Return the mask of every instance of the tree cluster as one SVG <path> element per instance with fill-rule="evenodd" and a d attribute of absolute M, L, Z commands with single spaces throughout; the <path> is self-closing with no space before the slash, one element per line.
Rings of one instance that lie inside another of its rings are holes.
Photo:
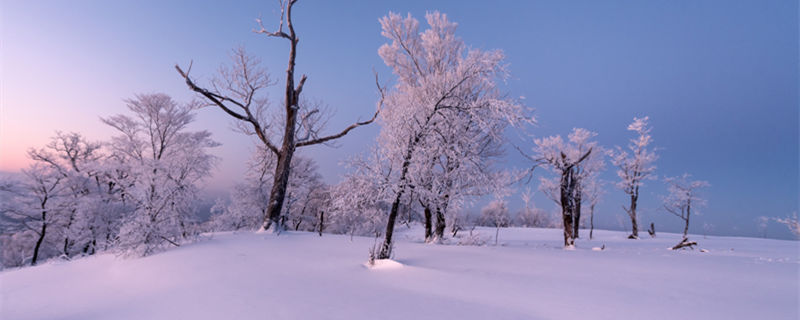
<path fill-rule="evenodd" d="M 207 150 L 218 145 L 207 131 L 189 131 L 186 126 L 193 121 L 196 104 L 180 104 L 163 94 L 139 95 L 126 101 L 130 114 L 102 118 L 103 122 L 115 129 L 118 134 L 107 141 L 93 143 L 78 133 L 58 133 L 46 147 L 28 151 L 33 162 L 20 177 L 3 181 L 0 185 L 3 200 L 0 206 L 0 220 L 2 227 L 3 266 L 34 265 L 45 259 L 59 257 L 66 259 L 111 250 L 129 255 L 142 256 L 151 254 L 168 246 L 177 246 L 197 234 L 196 206 L 199 182 L 208 176 L 216 160 Z"/>

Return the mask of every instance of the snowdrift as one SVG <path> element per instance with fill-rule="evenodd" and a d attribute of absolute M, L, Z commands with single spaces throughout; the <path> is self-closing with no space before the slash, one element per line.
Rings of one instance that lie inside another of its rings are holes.
<path fill-rule="evenodd" d="M 374 239 L 342 236 L 287 232 L 280 235 L 244 233 L 211 234 L 205 240 L 142 259 L 126 259 L 107 254 L 66 262 L 52 262 L 35 267 L 0 272 L 0 318 L 5 319 L 798 319 L 798 241 L 789 241 L 723 237 L 691 237 L 699 242 L 697 250 L 665 251 L 681 239 L 679 235 L 661 233 L 654 239 L 627 240 L 622 232 L 596 231 L 595 240 L 578 239 L 575 250 L 562 250 L 559 229 L 501 229 L 499 246 L 426 245 L 420 240 L 421 230 L 407 230 L 399 234 L 394 261 L 382 261 L 379 268 L 363 267 Z"/>

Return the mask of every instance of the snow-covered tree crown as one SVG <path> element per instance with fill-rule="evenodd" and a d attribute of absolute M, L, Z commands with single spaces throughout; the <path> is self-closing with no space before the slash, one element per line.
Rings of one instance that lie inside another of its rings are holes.
<path fill-rule="evenodd" d="M 616 185 L 627 193 L 632 194 L 642 185 L 644 180 L 652 180 L 656 178 L 653 174 L 656 168 L 654 164 L 658 157 L 654 150 L 647 147 L 652 143 L 652 138 L 650 134 L 651 129 L 648 123 L 649 117 L 646 116 L 642 118 L 634 118 L 634 121 L 626 128 L 636 133 L 636 136 L 630 140 L 628 147 L 630 154 L 617 145 L 616 149 L 608 152 L 613 164 L 619 168 L 617 173 L 621 180 Z"/>

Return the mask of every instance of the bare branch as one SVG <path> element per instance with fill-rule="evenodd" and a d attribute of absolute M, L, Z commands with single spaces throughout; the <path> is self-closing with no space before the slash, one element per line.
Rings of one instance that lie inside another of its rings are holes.
<path fill-rule="evenodd" d="M 378 108 L 370 119 L 366 121 L 358 122 L 354 123 L 347 127 L 339 133 L 307 141 L 298 142 L 296 145 L 298 147 L 320 144 L 332 140 L 337 139 L 345 135 L 355 128 L 372 123 L 376 119 L 380 112 L 383 106 L 385 98 L 385 88 L 381 87 L 379 83 L 378 77 L 376 72 L 375 79 L 376 85 L 378 88 L 381 97 L 378 104 Z M 299 87 L 301 87 L 305 79 L 305 76 L 303 76 Z"/>

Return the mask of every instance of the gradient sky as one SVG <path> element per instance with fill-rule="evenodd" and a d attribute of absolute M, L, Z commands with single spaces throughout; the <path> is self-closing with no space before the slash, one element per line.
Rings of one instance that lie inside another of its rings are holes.
<path fill-rule="evenodd" d="M 634 116 L 650 115 L 656 147 L 660 148 L 657 175 L 672 176 L 687 172 L 712 184 L 705 194 L 710 203 L 693 222 L 692 233 L 703 233 L 703 224 L 714 225 L 713 234 L 759 236 L 754 219 L 759 216 L 786 216 L 798 210 L 798 72 L 798 1 L 520 1 L 497 3 L 490 1 L 337 1 L 303 0 L 296 5 L 294 19 L 300 38 L 297 71 L 310 75 L 304 93 L 329 105 L 337 113 L 330 123 L 331 132 L 372 113 L 376 100 L 372 70 L 377 70 L 385 82 L 393 78 L 376 53 L 382 42 L 378 19 L 390 11 L 412 14 L 422 20 L 426 11 L 440 10 L 459 23 L 458 34 L 473 48 L 504 49 L 513 75 L 504 88 L 513 96 L 525 96 L 525 103 L 534 108 L 540 124 L 531 131 L 537 136 L 568 133 L 575 126 L 597 131 L 601 145 L 625 145 L 630 134 L 624 129 Z M 206 81 L 237 45 L 261 57 L 276 79 L 281 79 L 287 55 L 287 42 L 251 33 L 260 13 L 269 27 L 277 20 L 278 1 L 127 1 L 1 1 L 0 10 L 0 171 L 16 171 L 27 165 L 25 149 L 44 146 L 56 130 L 80 132 L 95 140 L 105 139 L 113 132 L 97 119 L 126 111 L 123 100 L 137 93 L 164 92 L 183 102 L 193 97 L 171 66 L 194 60 L 193 77 Z M 231 120 L 216 109 L 201 110 L 193 127 L 209 129 L 223 145 L 213 152 L 223 159 L 207 190 L 217 194 L 241 179 L 252 144 L 248 138 L 231 131 Z M 312 147 L 301 152 L 316 159 L 327 181 L 335 183 L 343 171 L 339 162 L 371 144 L 380 127 L 359 128 L 339 142 L 340 148 Z M 666 192 L 660 181 L 649 182 L 642 190 L 642 224 L 655 220 L 657 229 L 677 231 L 681 222 L 659 208 L 659 196 Z M 612 188 L 597 213 L 599 227 L 618 228 L 625 196 Z M 506 166 L 525 167 L 526 161 L 509 148 Z M 771 237 L 789 238 L 786 228 L 772 224 L 766 234 Z M 549 209 L 553 205 L 539 195 L 537 205 Z M 603 177 L 616 180 L 612 168 Z M 532 141 L 516 141 L 529 149 Z M 271 96 L 280 99 L 277 87 Z"/>

